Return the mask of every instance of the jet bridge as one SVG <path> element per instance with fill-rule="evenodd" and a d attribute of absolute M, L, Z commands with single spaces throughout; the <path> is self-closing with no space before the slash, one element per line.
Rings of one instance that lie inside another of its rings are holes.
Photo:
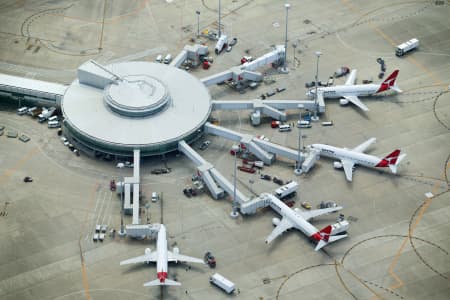
<path fill-rule="evenodd" d="M 315 106 L 314 101 L 302 100 L 265 100 L 256 99 L 252 100 L 212 100 L 212 110 L 249 110 L 258 111 L 261 113 L 271 117 L 274 119 L 282 121 L 286 121 L 286 113 L 280 110 L 295 109 L 303 109 L 313 110 Z"/>
<path fill-rule="evenodd" d="M 262 161 L 267 165 L 269 165 L 273 162 L 275 158 L 273 154 L 269 153 L 262 148 L 254 142 L 254 138 L 250 135 L 246 134 L 242 134 L 226 128 L 214 125 L 208 122 L 204 126 L 205 132 L 211 134 L 223 137 L 229 140 L 245 144 L 250 151 Z"/>
<path fill-rule="evenodd" d="M 262 73 L 254 72 L 254 70 L 262 66 L 270 64 L 279 61 L 283 59 L 285 50 L 283 45 L 277 45 L 274 50 L 258 58 L 251 62 L 248 62 L 240 66 L 233 67 L 226 71 L 206 77 L 200 80 L 207 86 L 208 86 L 222 82 L 232 79 L 236 81 L 246 80 L 257 81 L 261 81 L 263 77 Z"/>
<path fill-rule="evenodd" d="M 195 44 L 196 45 L 186 45 L 182 51 L 174 58 L 170 64 L 170 66 L 176 67 L 177 68 L 181 66 L 186 59 L 188 59 L 192 60 L 194 65 L 198 65 L 199 63 L 199 56 L 202 55 L 207 55 L 208 53 L 208 48 L 207 46 Z"/>
<path fill-rule="evenodd" d="M 182 152 L 196 164 L 197 168 L 201 174 L 202 178 L 206 184 L 214 198 L 217 199 L 223 196 L 224 191 L 230 195 L 234 195 L 234 185 L 227 179 L 217 170 L 214 167 L 214 166 L 205 160 L 184 141 L 179 141 L 179 150 Z M 244 203 L 250 199 L 236 189 L 236 199 L 240 204 Z"/>
<path fill-rule="evenodd" d="M 179 151 L 183 152 L 196 166 L 201 175 L 202 178 L 212 195 L 214 199 L 218 199 L 224 197 L 224 190 L 218 186 L 213 179 L 210 172 L 214 167 L 209 163 L 205 160 L 195 151 L 184 141 L 180 141 L 178 145 Z"/>
<path fill-rule="evenodd" d="M 269 165 L 275 160 L 275 155 L 287 158 L 291 160 L 298 161 L 299 158 L 298 149 L 292 149 L 257 138 L 247 134 L 242 134 L 235 131 L 211 124 L 208 122 L 204 124 L 205 133 L 211 134 L 223 137 L 229 140 L 245 144 L 253 154 L 254 154 L 266 164 Z M 310 157 L 311 162 L 304 166 L 308 170 L 315 162 L 317 154 L 311 154 L 315 157 Z M 304 161 L 307 155 L 303 153 L 300 153 L 300 164 Z"/>

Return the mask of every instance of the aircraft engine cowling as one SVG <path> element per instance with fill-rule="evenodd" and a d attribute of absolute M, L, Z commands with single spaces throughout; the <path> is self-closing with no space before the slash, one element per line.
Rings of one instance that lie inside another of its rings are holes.
<path fill-rule="evenodd" d="M 151 253 L 151 249 L 150 248 L 146 248 L 145 250 L 145 254 L 147 254 L 147 255 Z"/>
<path fill-rule="evenodd" d="M 298 212 L 302 211 L 298 208 L 294 208 L 294 211 Z"/>
<path fill-rule="evenodd" d="M 347 99 L 343 98 L 339 100 L 341 106 L 342 105 L 347 105 L 349 102 Z"/>
<path fill-rule="evenodd" d="M 173 247 L 172 252 L 175 254 L 179 254 L 180 252 L 179 248 L 177 247 Z"/>
<path fill-rule="evenodd" d="M 339 169 L 341 169 L 343 167 L 342 164 L 343 163 L 338 162 L 334 162 L 333 164 L 334 168 Z"/>
<path fill-rule="evenodd" d="M 281 220 L 278 218 L 274 218 L 273 217 L 272 222 L 274 226 L 278 226 L 280 224 Z"/>

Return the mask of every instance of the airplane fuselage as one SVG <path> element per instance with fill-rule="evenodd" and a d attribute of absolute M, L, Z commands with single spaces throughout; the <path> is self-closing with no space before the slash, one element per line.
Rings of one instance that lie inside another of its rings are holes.
<path fill-rule="evenodd" d="M 365 84 L 363 85 L 342 85 L 327 87 L 319 87 L 317 92 L 322 92 L 324 98 L 341 98 L 347 96 L 370 96 L 376 93 L 380 88 L 380 84 Z M 310 91 L 315 92 L 315 88 Z"/>
<path fill-rule="evenodd" d="M 310 148 L 319 149 L 320 151 L 320 156 L 323 156 L 335 159 L 342 160 L 350 160 L 357 164 L 368 167 L 374 167 L 380 164 L 380 162 L 383 160 L 375 156 L 343 148 L 340 148 L 328 145 L 322 144 L 313 144 Z"/>
<path fill-rule="evenodd" d="M 318 229 L 312 225 L 307 221 L 299 214 L 294 210 L 288 207 L 286 204 L 275 197 L 271 197 L 270 207 L 283 217 L 288 219 L 295 224 L 295 228 L 299 230 L 308 237 L 312 237 L 316 233 L 318 232 Z"/>
<path fill-rule="evenodd" d="M 168 267 L 168 250 L 167 245 L 166 230 L 165 226 L 161 223 L 160 228 L 158 233 L 157 242 L 157 276 L 159 280 L 163 283 L 167 277 Z"/>

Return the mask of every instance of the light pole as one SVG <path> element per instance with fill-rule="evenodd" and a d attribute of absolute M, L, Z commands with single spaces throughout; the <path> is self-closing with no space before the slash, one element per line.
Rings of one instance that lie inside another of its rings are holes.
<path fill-rule="evenodd" d="M 197 39 L 200 35 L 199 26 L 199 21 L 200 11 L 198 10 L 196 11 L 197 17 Z"/>
<path fill-rule="evenodd" d="M 285 3 L 286 12 L 285 29 L 285 45 L 283 69 L 283 72 L 288 72 L 287 61 L 287 51 L 288 33 L 288 13 L 290 6 L 290 4 L 289 3 Z"/>
<path fill-rule="evenodd" d="M 295 174 L 298 175 L 302 174 L 301 165 L 300 160 L 301 162 L 301 129 L 299 125 L 298 127 L 298 131 L 299 135 L 298 142 L 298 155 L 297 160 L 296 167 L 294 171 Z M 300 116 L 299 120 L 301 120 L 301 114 L 300 112 Z"/>
<path fill-rule="evenodd" d="M 319 59 L 322 53 L 320 51 L 316 51 L 315 54 L 317 58 L 316 63 L 316 68 L 315 85 L 314 104 L 314 116 L 310 119 L 317 122 L 319 119 L 319 117 L 317 115 L 318 105 L 317 100 L 318 96 L 317 92 L 318 88 L 318 73 Z"/>
<path fill-rule="evenodd" d="M 219 12 L 218 24 L 219 28 L 218 29 L 218 34 L 217 38 L 219 39 L 221 36 L 221 0 L 219 0 L 219 5 L 218 14 Z"/>
<path fill-rule="evenodd" d="M 239 214 L 237 211 L 236 194 L 236 179 L 237 173 L 236 175 L 237 163 L 237 154 L 240 150 L 240 144 L 239 147 L 235 152 L 234 156 L 234 185 L 233 198 L 232 207 L 232 211 L 230 214 L 231 218 L 236 218 L 240 215 Z"/>
<path fill-rule="evenodd" d="M 123 236 L 126 234 L 124 228 L 123 220 L 124 210 L 123 196 L 124 192 L 124 177 L 122 171 L 125 165 L 123 164 L 125 163 L 118 163 L 117 166 L 120 170 L 120 174 L 122 178 L 121 187 L 121 223 L 119 235 L 122 236 Z"/>
<path fill-rule="evenodd" d="M 296 66 L 296 60 L 295 56 L 296 52 L 297 44 L 295 41 L 292 45 L 293 49 L 293 64 L 295 68 Z"/>

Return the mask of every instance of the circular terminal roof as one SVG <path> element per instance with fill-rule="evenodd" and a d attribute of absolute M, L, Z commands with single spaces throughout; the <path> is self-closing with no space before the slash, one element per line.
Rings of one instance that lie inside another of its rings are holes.
<path fill-rule="evenodd" d="M 123 77 L 122 79 L 113 84 L 108 85 L 105 89 L 104 99 L 111 109 L 118 113 L 126 116 L 137 117 L 146 116 L 160 111 L 171 100 L 167 89 L 163 83 L 156 78 L 145 75 L 132 75 Z"/>
<path fill-rule="evenodd" d="M 68 88 L 61 103 L 66 125 L 73 135 L 98 147 L 119 149 L 123 151 L 131 151 L 138 148 L 145 152 L 145 148 L 162 148 L 165 144 L 177 142 L 197 132 L 207 120 L 211 110 L 211 98 L 208 90 L 201 81 L 183 70 L 163 64 L 144 62 L 127 62 L 105 66 L 111 71 L 121 77 L 103 89 L 80 83 L 77 79 Z"/>

